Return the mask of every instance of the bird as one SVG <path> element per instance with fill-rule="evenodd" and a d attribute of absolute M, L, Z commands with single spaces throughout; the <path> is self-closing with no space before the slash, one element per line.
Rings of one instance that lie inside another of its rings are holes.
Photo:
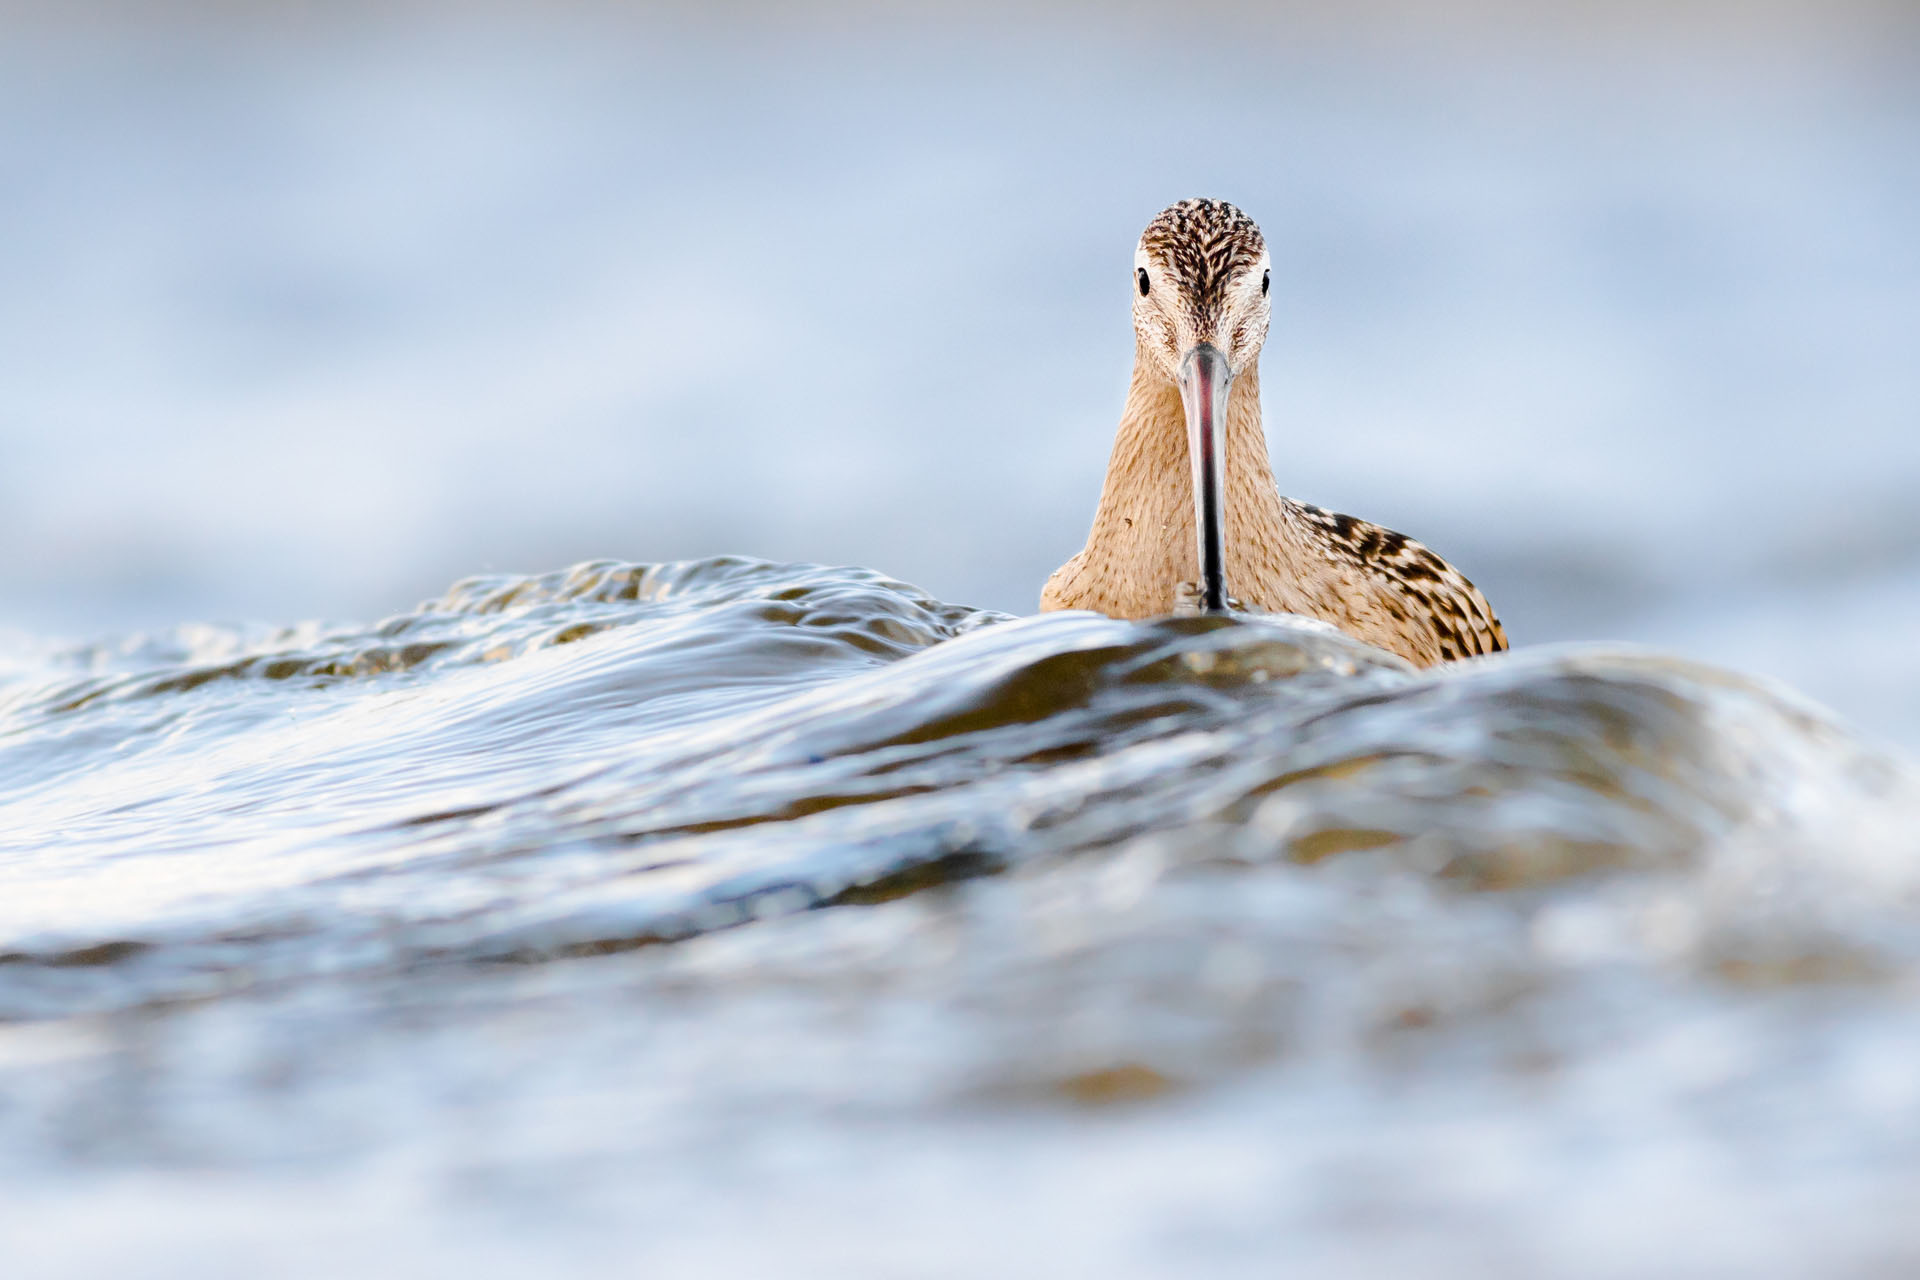
<path fill-rule="evenodd" d="M 1051 575 L 1042 591 L 1040 610 L 1088 610 L 1123 619 L 1247 609 L 1312 617 L 1421 667 L 1507 649 L 1506 633 L 1487 599 L 1458 569 L 1406 534 L 1281 495 L 1273 475 L 1262 420 L 1258 361 L 1271 321 L 1271 263 L 1264 237 L 1253 219 L 1229 202 L 1198 197 L 1172 204 L 1149 222 L 1135 249 L 1132 297 L 1136 348 L 1132 379 L 1085 547 Z"/>

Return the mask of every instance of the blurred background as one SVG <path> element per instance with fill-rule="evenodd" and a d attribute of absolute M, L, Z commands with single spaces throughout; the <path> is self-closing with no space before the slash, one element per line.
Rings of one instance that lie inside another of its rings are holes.
<path fill-rule="evenodd" d="M 1193 193 L 1231 198 L 1262 222 L 1274 251 L 1275 320 L 1265 359 L 1268 434 L 1285 491 L 1419 535 L 1467 569 L 1500 609 L 1517 644 L 1584 638 L 1641 642 L 1786 681 L 1882 736 L 1920 745 L 1920 11 L 1890 0 L 1704 4 L 1010 5 L 161 2 L 0 6 L 0 623 L 23 643 L 199 620 L 370 618 L 405 609 L 468 573 L 724 554 L 873 565 L 950 599 L 1024 613 L 1085 534 L 1131 363 L 1128 293 L 1133 239 L 1159 207 Z"/>

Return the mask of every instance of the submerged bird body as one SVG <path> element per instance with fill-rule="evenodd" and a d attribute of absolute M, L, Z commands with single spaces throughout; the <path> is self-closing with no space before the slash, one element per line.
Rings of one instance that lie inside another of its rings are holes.
<path fill-rule="evenodd" d="M 1421 665 L 1506 649 L 1505 633 L 1485 599 L 1465 577 L 1417 541 L 1367 522 L 1295 501 L 1279 494 L 1270 466 L 1261 416 L 1257 359 L 1267 329 L 1267 254 L 1257 226 L 1231 205 L 1195 199 L 1173 206 L 1151 223 L 1136 254 L 1135 370 L 1086 547 L 1050 578 L 1042 594 L 1041 609 L 1089 609 L 1116 617 L 1139 618 L 1171 613 L 1208 582 L 1207 523 L 1216 521 L 1214 577 L 1246 608 L 1312 616 Z M 1210 372 L 1223 409 L 1213 409 L 1201 381 Z M 1215 463 L 1203 474 L 1202 460 L 1210 445 Z"/>

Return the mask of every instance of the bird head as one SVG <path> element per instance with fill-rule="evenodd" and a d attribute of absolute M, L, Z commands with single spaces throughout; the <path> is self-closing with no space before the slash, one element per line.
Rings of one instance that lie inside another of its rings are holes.
<path fill-rule="evenodd" d="M 1231 377 L 1256 362 L 1269 327 L 1270 260 L 1261 231 L 1252 219 L 1232 204 L 1208 199 L 1192 199 L 1173 204 L 1155 217 L 1142 234 L 1135 252 L 1133 318 L 1140 349 L 1172 380 L 1177 380 L 1188 357 L 1197 347 L 1210 346 L 1219 352 Z"/>
<path fill-rule="evenodd" d="M 1210 199 L 1189 199 L 1168 207 L 1147 226 L 1135 251 L 1134 323 L 1141 360 L 1149 362 L 1179 386 L 1185 411 L 1199 547 L 1201 609 L 1207 612 L 1225 612 L 1228 598 L 1224 578 L 1224 441 L 1226 408 L 1232 380 L 1256 362 L 1269 327 L 1270 265 L 1263 237 L 1256 224 L 1235 206 Z"/>

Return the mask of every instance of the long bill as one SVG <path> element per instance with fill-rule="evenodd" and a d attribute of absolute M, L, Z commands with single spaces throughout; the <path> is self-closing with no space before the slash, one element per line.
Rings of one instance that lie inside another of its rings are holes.
<path fill-rule="evenodd" d="M 1185 411 L 1193 485 L 1202 613 L 1226 613 L 1228 597 L 1224 566 L 1224 443 L 1226 407 L 1232 374 L 1224 353 L 1210 343 L 1200 343 L 1185 352 L 1179 371 L 1179 385 Z"/>

